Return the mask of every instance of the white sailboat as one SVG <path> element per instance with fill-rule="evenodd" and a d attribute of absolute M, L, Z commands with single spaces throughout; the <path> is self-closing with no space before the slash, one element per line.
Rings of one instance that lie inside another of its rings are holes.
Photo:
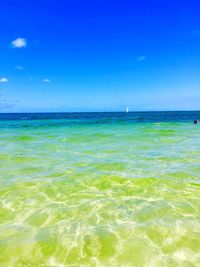
<path fill-rule="evenodd" d="M 126 113 L 130 112 L 129 111 L 128 105 L 126 108 Z"/>

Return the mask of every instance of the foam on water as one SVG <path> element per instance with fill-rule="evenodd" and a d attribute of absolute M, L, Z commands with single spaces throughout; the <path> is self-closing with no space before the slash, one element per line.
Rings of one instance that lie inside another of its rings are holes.
<path fill-rule="evenodd" d="M 161 266 L 200 266 L 200 129 L 198 125 L 194 125 L 189 122 L 153 122 L 139 123 L 114 120 L 110 122 L 93 123 L 85 121 L 67 121 L 63 120 L 19 121 L 0 121 L 0 237 L 0 266 L 120 266 L 152 267 Z"/>

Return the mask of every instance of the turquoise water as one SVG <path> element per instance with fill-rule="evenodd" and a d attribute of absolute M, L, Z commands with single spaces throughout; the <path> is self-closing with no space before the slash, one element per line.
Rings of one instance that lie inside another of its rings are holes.
<path fill-rule="evenodd" d="M 200 125 L 192 125 L 192 116 L 184 114 L 177 118 L 172 115 L 153 117 L 143 114 L 136 118 L 129 115 L 111 116 L 90 115 L 86 117 L 75 116 L 70 118 L 33 120 L 10 120 L 0 121 L 0 266 L 89 266 L 106 266 L 132 267 L 181 266 L 185 267 L 200 266 Z"/>

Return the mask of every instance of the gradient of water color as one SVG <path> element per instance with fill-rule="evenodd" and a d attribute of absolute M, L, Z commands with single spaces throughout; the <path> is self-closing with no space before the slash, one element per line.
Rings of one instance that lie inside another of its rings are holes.
<path fill-rule="evenodd" d="M 0 129 L 0 266 L 8 267 L 25 266 L 84 266 L 155 267 L 159 266 L 180 267 L 200 266 L 200 125 L 192 125 L 192 120 L 200 116 L 200 112 L 158 113 L 105 113 L 83 114 L 1 114 Z"/>

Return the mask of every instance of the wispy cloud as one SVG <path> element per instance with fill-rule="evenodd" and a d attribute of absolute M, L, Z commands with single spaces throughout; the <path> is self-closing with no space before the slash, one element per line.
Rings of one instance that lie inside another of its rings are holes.
<path fill-rule="evenodd" d="M 48 83 L 52 81 L 46 78 L 42 80 L 44 81 L 42 82 Z"/>
<path fill-rule="evenodd" d="M 12 108 L 16 106 L 16 104 L 10 103 L 5 103 L 7 102 L 3 103 L 0 102 L 0 108 L 3 109 L 7 109 Z"/>
<path fill-rule="evenodd" d="M 8 79 L 4 77 L 3 77 L 1 78 L 0 79 L 0 83 L 4 83 L 8 82 Z"/>
<path fill-rule="evenodd" d="M 23 66 L 19 65 L 15 67 L 17 68 L 15 69 L 19 70 L 23 70 Z"/>
<path fill-rule="evenodd" d="M 137 57 L 137 62 L 141 62 L 146 60 L 146 56 L 142 55 Z"/>
<path fill-rule="evenodd" d="M 10 109 L 14 107 L 15 107 L 18 102 L 18 100 L 5 99 L 1 96 L 3 95 L 0 95 L 0 107 L 3 111 L 4 108 L 5 110 Z"/>
<path fill-rule="evenodd" d="M 11 42 L 11 47 L 14 48 L 22 48 L 27 46 L 27 40 L 24 38 L 18 38 L 14 40 Z"/>

